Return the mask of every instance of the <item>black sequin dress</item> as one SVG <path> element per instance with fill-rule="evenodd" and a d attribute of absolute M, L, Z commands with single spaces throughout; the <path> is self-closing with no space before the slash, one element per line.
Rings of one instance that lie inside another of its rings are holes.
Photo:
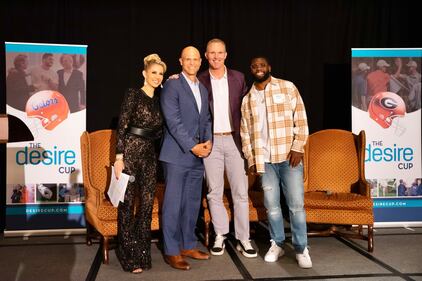
<path fill-rule="evenodd" d="M 117 135 L 117 144 L 116 153 L 123 153 L 125 168 L 124 172 L 135 177 L 135 181 L 128 184 L 125 196 L 124 203 L 120 202 L 118 209 L 118 246 L 116 250 L 116 254 L 122 266 L 125 271 L 132 271 L 138 268 L 147 269 L 151 268 L 151 221 L 154 196 L 156 187 L 157 165 L 157 159 L 155 151 L 154 142 L 161 137 L 162 131 L 162 118 L 159 105 L 159 99 L 156 94 L 152 99 L 141 90 L 129 89 L 125 96 L 121 109 Z M 157 131 L 154 136 L 147 138 L 128 133 L 129 127 L 135 127 L 143 129 L 152 129 Z"/>

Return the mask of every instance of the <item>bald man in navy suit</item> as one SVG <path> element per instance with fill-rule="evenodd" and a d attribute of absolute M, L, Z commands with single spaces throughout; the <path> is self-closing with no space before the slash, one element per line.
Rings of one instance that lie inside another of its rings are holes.
<path fill-rule="evenodd" d="M 185 257 L 202 260 L 209 259 L 209 255 L 196 248 L 197 239 L 194 231 L 199 212 L 204 172 L 203 158 L 208 156 L 212 147 L 211 117 L 209 112 L 208 93 L 206 89 L 199 81 L 196 76 L 201 64 L 200 52 L 195 48 L 190 46 L 183 49 L 181 56 L 179 60 L 182 67 L 182 72 L 177 79 L 169 79 L 164 85 L 161 95 L 160 102 L 166 126 L 159 160 L 162 160 L 166 187 L 162 211 L 162 224 L 164 243 L 164 258 L 166 262 L 176 269 L 189 270 L 190 266 Z"/>

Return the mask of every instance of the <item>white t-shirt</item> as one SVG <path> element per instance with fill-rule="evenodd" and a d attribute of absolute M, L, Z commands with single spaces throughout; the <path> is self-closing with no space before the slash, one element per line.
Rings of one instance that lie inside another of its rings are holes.
<path fill-rule="evenodd" d="M 265 99 L 265 90 L 257 90 L 254 86 L 252 89 L 252 94 L 256 96 L 257 104 L 256 109 L 258 114 L 259 122 L 258 127 L 259 125 L 259 130 L 261 133 L 261 137 L 262 143 L 259 144 L 262 148 L 264 152 L 264 162 L 270 162 L 271 156 L 271 151 L 269 135 L 267 117 L 267 113 Z"/>

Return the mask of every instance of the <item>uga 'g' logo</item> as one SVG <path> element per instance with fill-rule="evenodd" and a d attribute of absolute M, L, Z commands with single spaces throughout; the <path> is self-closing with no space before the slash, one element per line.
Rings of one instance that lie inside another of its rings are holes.
<path fill-rule="evenodd" d="M 397 107 L 398 106 L 398 102 L 395 100 L 389 97 L 385 97 L 387 98 L 383 98 L 380 100 L 380 104 L 385 107 L 389 109 L 393 109 Z"/>
<path fill-rule="evenodd" d="M 406 112 L 406 108 L 405 104 L 403 100 L 400 96 L 395 93 L 391 92 L 380 92 L 375 95 L 372 98 L 369 105 L 368 110 L 371 119 L 372 119 L 382 127 L 385 128 L 389 128 L 392 123 L 394 118 L 399 117 L 403 117 Z"/>

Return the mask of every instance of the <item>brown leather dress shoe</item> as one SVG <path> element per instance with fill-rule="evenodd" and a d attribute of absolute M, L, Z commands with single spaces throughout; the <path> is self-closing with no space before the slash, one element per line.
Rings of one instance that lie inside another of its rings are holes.
<path fill-rule="evenodd" d="M 167 263 L 172 267 L 176 269 L 185 270 L 189 270 L 190 268 L 190 267 L 189 263 L 186 262 L 181 255 L 172 256 L 168 255 L 164 255 L 164 259 L 166 263 Z"/>
<path fill-rule="evenodd" d="M 209 254 L 206 253 L 197 249 L 191 249 L 189 250 L 182 250 L 181 253 L 182 256 L 190 257 L 191 258 L 201 260 L 206 260 L 210 259 L 210 258 Z"/>

